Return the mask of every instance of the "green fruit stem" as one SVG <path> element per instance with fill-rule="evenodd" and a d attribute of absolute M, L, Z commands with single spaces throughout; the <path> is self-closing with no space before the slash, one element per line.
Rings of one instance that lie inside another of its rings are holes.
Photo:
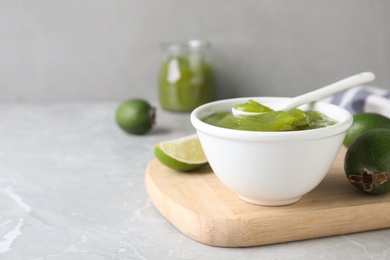
<path fill-rule="evenodd" d="M 156 121 L 156 111 L 155 107 L 151 107 L 149 113 L 150 123 L 152 126 L 155 125 Z"/>
<path fill-rule="evenodd" d="M 362 168 L 360 173 L 358 174 L 352 174 L 348 176 L 349 181 L 353 184 L 361 184 L 363 187 L 364 191 L 368 192 L 372 191 L 375 184 L 379 184 L 380 185 L 384 183 L 389 180 L 390 176 L 390 172 L 383 172 L 375 174 L 371 171 L 365 168 Z"/>

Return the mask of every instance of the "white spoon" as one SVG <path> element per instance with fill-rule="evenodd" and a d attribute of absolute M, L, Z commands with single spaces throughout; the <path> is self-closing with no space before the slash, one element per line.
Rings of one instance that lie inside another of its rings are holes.
<path fill-rule="evenodd" d="M 296 97 L 289 100 L 281 104 L 279 104 L 273 109 L 276 111 L 288 111 L 301 105 L 315 101 L 329 96 L 358 85 L 372 81 L 375 79 L 375 75 L 371 72 L 363 72 L 350 77 L 344 79 L 329 85 L 307 93 Z M 232 111 L 233 115 L 256 115 L 264 113 L 262 112 L 249 112 L 237 110 L 233 106 Z"/>

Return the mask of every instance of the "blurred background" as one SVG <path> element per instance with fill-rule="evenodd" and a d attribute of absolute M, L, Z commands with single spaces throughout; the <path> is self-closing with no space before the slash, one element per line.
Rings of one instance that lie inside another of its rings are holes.
<path fill-rule="evenodd" d="M 160 43 L 195 39 L 212 41 L 212 62 L 217 83 L 218 99 L 239 96 L 293 96 L 317 88 L 362 71 L 373 71 L 378 78 L 371 84 L 390 90 L 390 0 L 384 0 L 246 0 L 242 1 L 224 0 L 64 0 L 57 1 L 46 0 L 1 0 L 0 8 L 0 101 L 7 102 L 109 101 L 119 101 L 127 98 L 138 97 L 154 100 L 158 99 L 157 84 L 161 58 Z"/>

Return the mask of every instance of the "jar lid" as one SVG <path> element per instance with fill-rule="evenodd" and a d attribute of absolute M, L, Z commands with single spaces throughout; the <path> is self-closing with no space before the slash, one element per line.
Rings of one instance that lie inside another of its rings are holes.
<path fill-rule="evenodd" d="M 195 40 L 191 40 L 187 42 L 166 42 L 161 44 L 161 48 L 168 51 L 175 53 L 181 52 L 184 51 L 198 50 L 198 49 L 211 46 L 211 43 L 207 41 Z"/>

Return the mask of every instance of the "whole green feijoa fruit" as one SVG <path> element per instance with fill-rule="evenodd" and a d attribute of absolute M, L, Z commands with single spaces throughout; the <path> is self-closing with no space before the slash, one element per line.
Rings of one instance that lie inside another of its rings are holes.
<path fill-rule="evenodd" d="M 345 147 L 349 147 L 355 139 L 359 137 L 361 135 L 369 130 L 379 128 L 383 128 L 390 129 L 390 118 L 388 118 L 382 115 L 375 113 L 361 113 L 353 116 L 353 123 L 351 127 L 349 128 L 347 132 L 343 143 Z"/>
<path fill-rule="evenodd" d="M 146 101 L 142 99 L 129 99 L 120 104 L 116 111 L 115 118 L 117 123 L 121 129 L 130 134 L 134 134 L 139 135 L 143 134 L 147 132 L 151 129 L 155 122 L 155 109 Z"/>
<path fill-rule="evenodd" d="M 350 183 L 360 190 L 372 194 L 382 194 L 390 192 L 390 129 L 377 128 L 377 129 L 369 130 L 357 138 L 348 149 L 345 157 L 344 168 L 346 175 Z"/>

